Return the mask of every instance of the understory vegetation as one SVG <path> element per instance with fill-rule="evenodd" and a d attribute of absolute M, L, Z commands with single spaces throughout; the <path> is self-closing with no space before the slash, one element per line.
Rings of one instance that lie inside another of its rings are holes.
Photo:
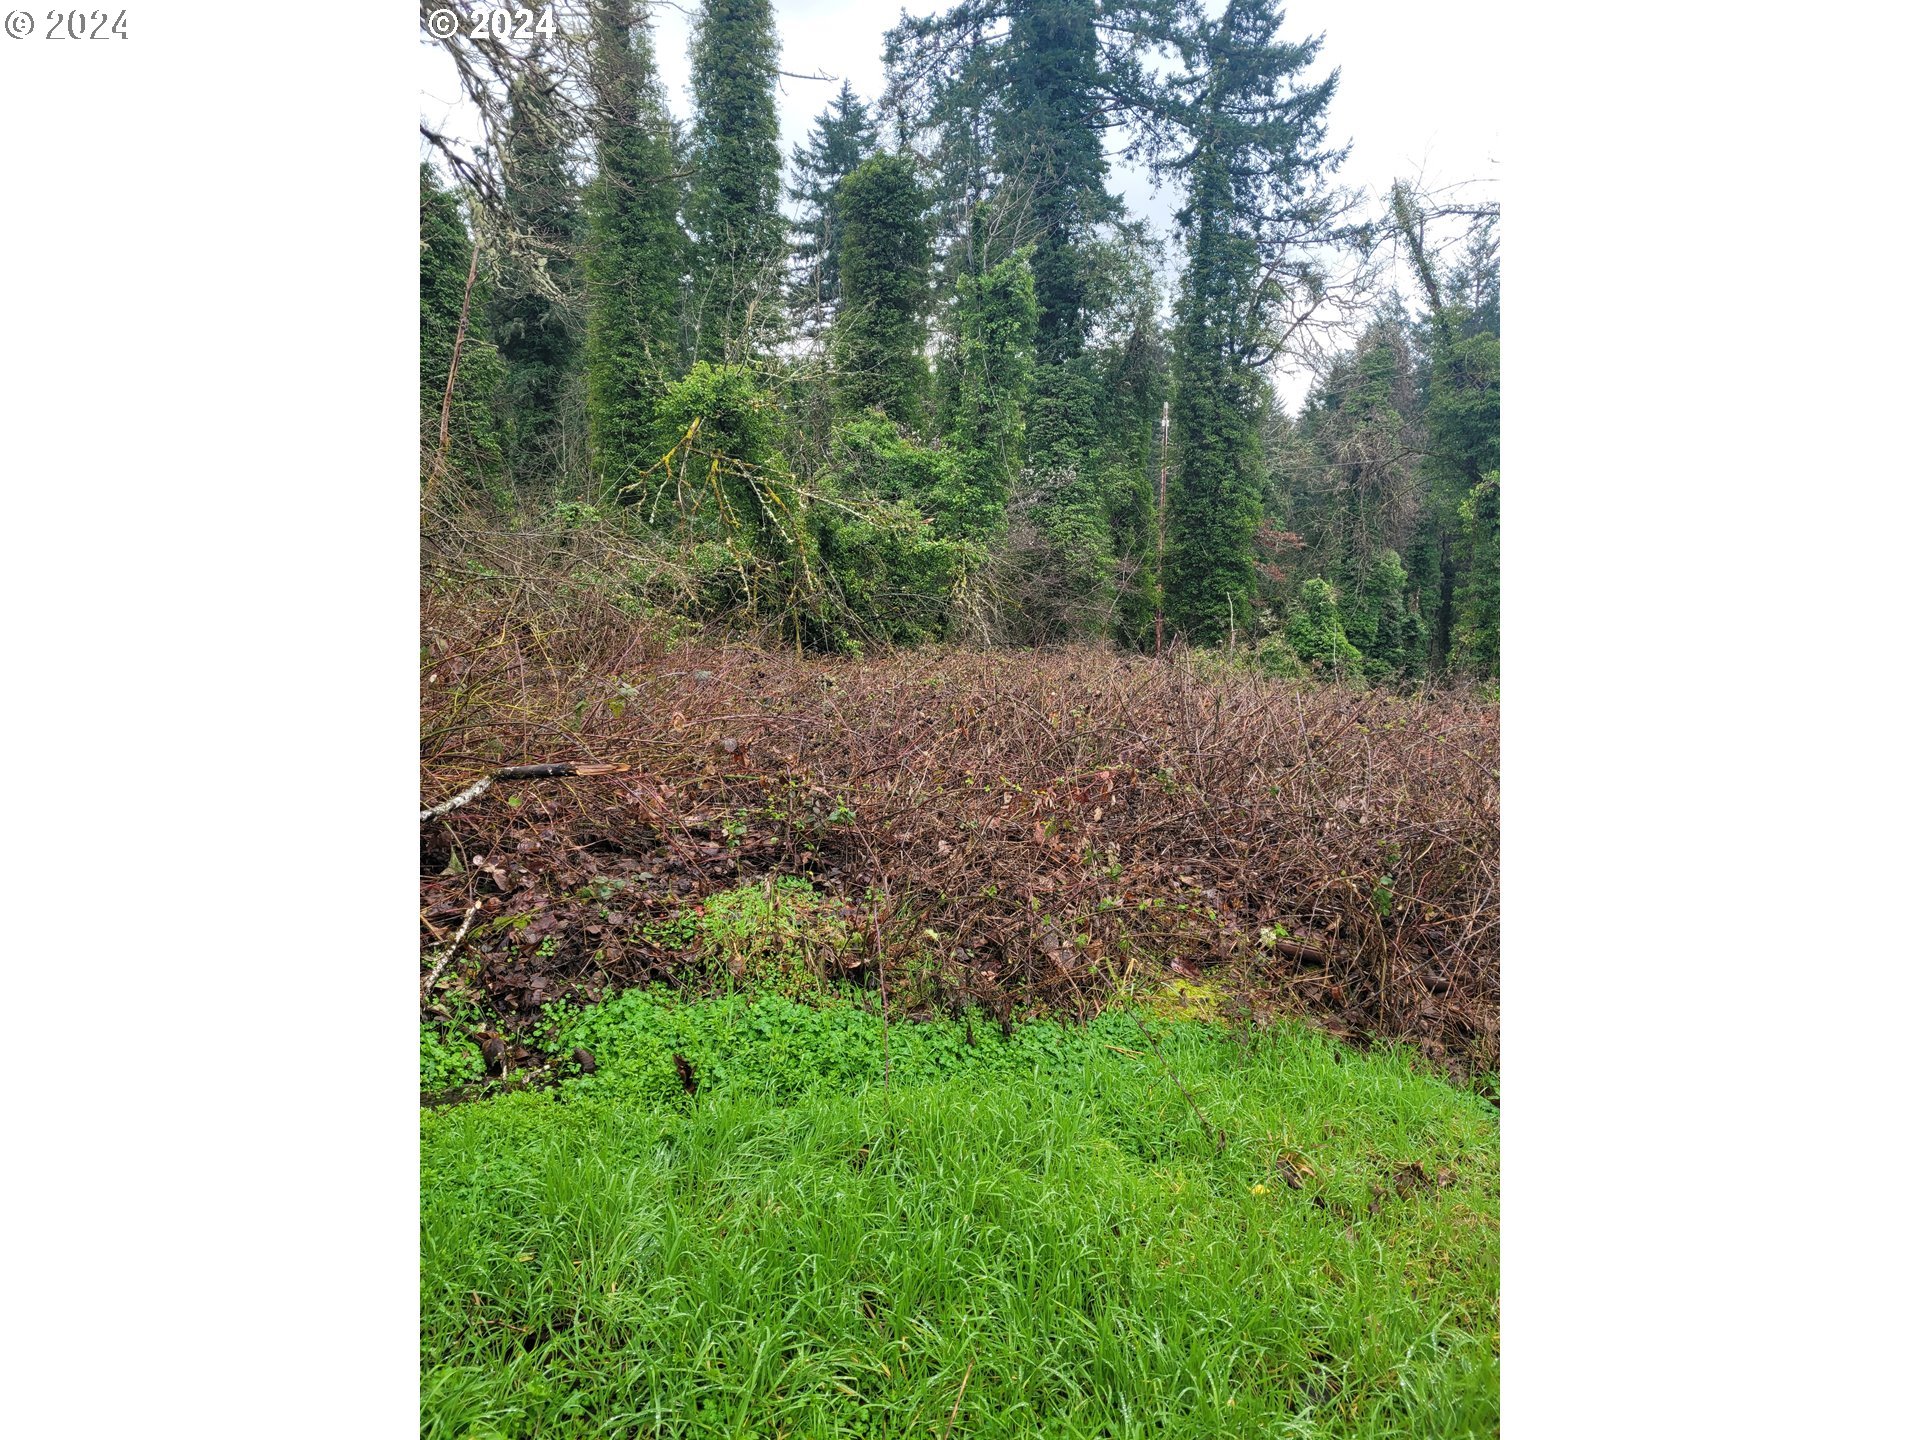
<path fill-rule="evenodd" d="M 587 1002 L 653 982 L 881 987 L 901 1014 L 1062 1014 L 1085 1020 L 1144 979 L 1205 978 L 1257 1011 L 1308 1014 L 1340 1035 L 1405 1039 L 1467 1076 L 1498 1065 L 1498 707 L 1468 695 L 1358 692 L 1083 646 L 1036 653 L 926 647 L 852 662 L 642 620 L 581 583 L 522 575 L 497 588 L 470 576 L 426 599 L 423 795 L 442 803 L 499 768 L 535 758 L 615 765 L 614 774 L 502 784 L 421 826 L 424 942 L 443 994 L 465 989 L 515 1032 L 555 1001 Z"/>
<path fill-rule="evenodd" d="M 1240 1027 L 1124 1009 L 1080 1025 L 1039 1022 L 1004 1032 L 986 1015 L 881 1028 L 877 1005 L 854 994 L 809 1007 L 769 994 L 698 1001 L 632 992 L 603 1006 L 551 1015 L 555 1047 L 590 1041 L 594 1073 L 572 1066 L 555 1088 L 422 1115 L 422 1434 L 433 1438 L 593 1434 L 859 1436 L 1484 1436 L 1497 1432 L 1497 1123 L 1493 1108 L 1391 1051 L 1364 1055 L 1292 1022 Z"/>

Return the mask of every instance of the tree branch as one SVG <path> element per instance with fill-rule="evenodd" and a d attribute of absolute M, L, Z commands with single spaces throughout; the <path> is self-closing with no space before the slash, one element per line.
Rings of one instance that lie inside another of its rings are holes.
<path fill-rule="evenodd" d="M 449 800 L 421 812 L 420 818 L 422 822 L 441 817 L 477 799 L 497 782 L 555 778 L 587 778 L 628 772 L 636 768 L 632 762 L 598 763 L 549 762 L 503 768 L 479 780 Z"/>

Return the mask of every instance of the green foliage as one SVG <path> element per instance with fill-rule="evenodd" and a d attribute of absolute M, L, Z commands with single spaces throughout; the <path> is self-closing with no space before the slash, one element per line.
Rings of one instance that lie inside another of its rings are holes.
<path fill-rule="evenodd" d="M 952 449 L 923 446 L 885 419 L 854 419 L 838 427 L 833 442 L 831 489 L 841 502 L 815 507 L 810 513 L 823 571 L 833 598 L 825 649 L 849 649 L 870 641 L 907 645 L 945 637 L 953 601 L 983 557 L 978 545 L 955 536 L 939 518 L 953 514 L 962 500 L 957 459 Z"/>
<path fill-rule="evenodd" d="M 589 437 L 593 468 L 603 493 L 631 500 L 638 480 L 665 449 L 656 411 L 666 386 L 681 369 L 679 306 L 687 243 L 678 221 L 680 193 L 670 120 L 654 68 L 648 22 L 634 14 L 633 0 L 595 0 L 592 57 L 599 172 L 587 195 L 588 241 L 585 262 L 589 301 L 586 356 Z"/>
<path fill-rule="evenodd" d="M 1422 465 L 1434 502 L 1434 645 L 1446 662 L 1485 676 L 1498 674 L 1499 282 L 1498 249 L 1489 224 L 1472 236 L 1464 260 L 1442 282 L 1426 249 L 1420 211 L 1410 187 L 1397 183 L 1391 196 L 1392 214 L 1428 298 L 1429 363 L 1425 413 L 1429 444 Z"/>
<path fill-rule="evenodd" d="M 783 458 L 784 418 L 775 398 L 762 389 L 752 372 L 742 366 L 699 363 L 666 390 L 658 411 L 663 430 L 678 437 L 661 473 L 650 484 L 656 507 L 670 490 L 689 508 L 711 516 L 724 540 L 743 543 L 754 557 L 805 564 L 804 530 L 799 511 L 800 500 Z"/>
<path fill-rule="evenodd" d="M 1306 538 L 1306 560 L 1323 574 L 1337 577 L 1352 597 L 1373 583 L 1367 578 L 1382 551 L 1401 552 L 1409 546 L 1421 511 L 1416 458 L 1424 445 L 1419 433 L 1418 401 L 1407 337 L 1399 316 L 1383 315 L 1368 327 L 1352 355 L 1341 357 L 1309 396 L 1298 426 L 1303 474 L 1293 497 L 1289 522 Z"/>
<path fill-rule="evenodd" d="M 855 514 L 824 506 L 813 513 L 821 563 L 836 602 L 826 649 L 854 649 L 869 641 L 910 645 L 945 638 L 954 601 L 981 557 L 977 545 L 937 534 L 919 510 L 903 503 L 871 503 Z"/>
<path fill-rule="evenodd" d="M 478 284 L 454 410 L 456 469 L 544 482 L 586 470 L 591 485 L 554 490 L 589 507 L 618 498 L 684 530 L 654 579 L 631 553 L 607 565 L 627 603 L 712 616 L 752 607 L 814 646 L 843 650 L 967 634 L 1005 643 L 1093 637 L 1144 650 L 1163 611 L 1172 637 L 1281 675 L 1304 667 L 1392 683 L 1439 671 L 1482 680 L 1498 674 L 1499 265 L 1494 227 L 1395 187 L 1391 221 L 1426 299 L 1418 315 L 1392 295 L 1290 419 L 1266 377 L 1272 362 L 1333 312 L 1341 249 L 1380 243 L 1328 181 L 1344 154 L 1325 143 L 1337 72 L 1313 82 L 1321 42 L 1284 40 L 1278 0 L 1108 6 L 1093 0 L 960 0 L 888 33 L 887 153 L 879 153 L 879 112 L 843 83 L 794 156 L 797 264 L 788 272 L 787 222 L 778 214 L 777 51 L 770 0 L 702 0 L 692 50 L 695 123 L 684 142 L 669 118 L 637 0 L 591 0 L 586 91 L 548 87 L 538 51 L 508 85 L 497 200 L 484 228 L 497 289 Z M 434 429 L 470 243 L 458 201 L 423 180 L 422 438 Z M 1111 140 L 1180 188 L 1181 268 L 1170 327 L 1155 279 L 1170 259 L 1105 189 Z M 1315 577 L 1335 588 L 1350 663 L 1298 593 Z M 595 172 L 583 195 L 573 175 L 585 166 L 572 116 L 591 117 Z M 1439 267 L 1424 236 L 1443 212 L 1453 261 Z M 811 345 L 786 343 L 782 274 L 796 315 Z M 1315 634 L 1304 659 L 1287 640 L 1289 616 Z M 1162 406 L 1171 417 L 1166 493 L 1160 496 Z"/>
<path fill-rule="evenodd" d="M 776 331 L 786 225 L 779 212 L 780 170 L 779 132 L 774 93 L 778 75 L 778 45 L 770 0 L 704 0 L 693 29 L 691 82 L 696 114 L 692 137 L 693 180 L 687 218 L 696 241 L 694 287 L 698 357 L 713 361 L 745 361 Z"/>
<path fill-rule="evenodd" d="M 864 162 L 841 182 L 832 202 L 841 226 L 838 245 L 841 304 L 834 323 L 834 382 L 838 408 L 848 415 L 874 408 L 902 425 L 917 429 L 923 424 L 928 373 L 924 352 L 932 250 L 926 218 L 926 197 L 916 177 L 912 160 L 904 154 L 880 154 Z"/>
<path fill-rule="evenodd" d="M 420 1028 L 420 1087 L 425 1093 L 439 1092 L 480 1080 L 485 1075 L 485 1064 L 477 1043 L 449 1027 L 423 1024 Z"/>
<path fill-rule="evenodd" d="M 1106 192 L 1104 134 L 1114 118 L 1111 107 L 1090 101 L 1119 99 L 1112 61 L 1132 67 L 1126 32 L 1152 30 L 1152 21 L 1130 11 L 1101 14 L 1094 0 L 1013 0 L 1009 5 L 962 0 L 944 13 L 923 18 L 905 16 L 886 40 L 894 94 L 907 102 L 916 121 L 939 135 L 933 150 L 946 209 L 964 230 L 982 200 L 995 199 L 1006 217 L 1019 216 L 1019 236 L 1033 247 L 1038 363 L 1048 367 L 1080 355 L 1088 333 L 1089 242 L 1095 226 L 1115 215 L 1117 206 Z M 966 265 L 977 273 L 1005 255 L 974 228 L 964 242 Z M 1099 21 L 1104 20 L 1116 43 L 1103 52 Z M 1138 112 L 1137 96 L 1128 95 L 1129 113 Z"/>
<path fill-rule="evenodd" d="M 558 1043 L 592 1049 L 598 1072 L 565 1081 L 560 1096 L 520 1094 L 422 1115 L 422 1435 L 599 1434 L 645 1416 L 682 1435 L 924 1436 L 951 1421 L 954 1436 L 1490 1435 L 1498 1409 L 1498 1118 L 1492 1107 L 1385 1050 L 1361 1054 L 1292 1024 L 1236 1041 L 1221 1025 L 1108 1013 L 1084 1028 L 952 1021 L 882 1027 L 871 1009 L 732 997 L 686 1006 L 635 993 L 569 1019 Z M 673 1055 L 689 1062 L 699 1093 L 686 1094 Z"/>
<path fill-rule="evenodd" d="M 1220 643 L 1252 616 L 1255 591 L 1252 557 L 1261 488 L 1257 438 L 1250 419 L 1245 379 L 1234 374 L 1205 334 L 1207 323 L 1197 318 L 1181 328 L 1174 369 L 1173 419 L 1178 454 L 1169 491 L 1165 587 L 1167 612 L 1175 629 L 1195 643 Z"/>
<path fill-rule="evenodd" d="M 778 995 L 796 999 L 824 995 L 835 957 L 864 939 L 850 928 L 840 905 L 819 894 L 806 879 L 784 877 L 737 887 L 706 899 L 695 925 L 702 951 L 718 978 L 728 979 L 753 993 Z"/>
<path fill-rule="evenodd" d="M 461 340 L 449 422 L 448 468 L 456 474 L 483 476 L 498 472 L 503 456 L 494 403 L 504 375 L 499 353 L 483 334 L 490 295 L 483 276 L 475 276 L 464 339 L 458 333 L 473 250 L 457 195 L 439 185 L 430 167 L 422 163 L 420 174 L 420 430 L 423 453 L 429 457 L 438 450 L 440 422 L 457 338 Z"/>
<path fill-rule="evenodd" d="M 1154 617 L 1161 600 L 1155 565 L 1156 503 L 1153 473 L 1147 467 L 1123 457 L 1109 459 L 1100 488 L 1104 496 L 1110 547 L 1113 559 L 1116 595 L 1111 634 L 1118 647 L 1149 651 L 1153 646 Z"/>
<path fill-rule="evenodd" d="M 1351 353 L 1338 358 L 1309 396 L 1298 422 L 1270 448 L 1269 517 L 1282 517 L 1300 547 L 1296 568 L 1339 583 L 1343 628 L 1364 659 L 1364 675 L 1375 681 L 1416 679 L 1433 670 L 1482 677 L 1498 673 L 1498 267 L 1490 220 L 1467 239 L 1465 260 L 1442 284 L 1428 261 L 1421 213 L 1409 189 L 1395 188 L 1394 217 L 1428 297 L 1425 314 L 1413 319 L 1396 299 L 1383 304 Z M 1276 600 L 1291 596 L 1295 582 L 1285 576 L 1275 584 Z"/>
<path fill-rule="evenodd" d="M 1445 472 L 1476 484 L 1499 467 L 1499 379 L 1500 349 L 1498 335 L 1483 333 L 1461 339 L 1441 342 L 1442 348 L 1436 356 L 1426 417 L 1430 442 Z"/>
<path fill-rule="evenodd" d="M 912 504 L 929 513 L 944 516 L 959 502 L 961 480 L 958 456 L 953 449 L 922 445 L 890 421 L 872 417 L 850 419 L 835 428 L 831 462 L 838 492 L 845 497 L 861 496 Z"/>
<path fill-rule="evenodd" d="M 1023 500 L 1033 531 L 1014 582 L 1020 599 L 1017 639 L 1036 642 L 1104 635 L 1113 606 L 1113 536 L 1096 443 L 1090 425 L 1097 406 L 1090 357 L 1082 356 L 1038 369 L 1027 424 L 1028 467 L 1034 482 Z"/>
<path fill-rule="evenodd" d="M 1024 462 L 1025 410 L 1032 386 L 1036 307 L 1032 277 L 1024 251 L 1000 261 L 978 276 L 959 277 L 954 364 L 957 372 L 949 438 L 958 458 L 958 485 L 953 504 L 943 507 L 942 520 L 949 533 L 975 538 L 989 537 L 1001 529 L 1012 488 Z"/>
<path fill-rule="evenodd" d="M 1099 387 L 1099 459 L 1117 592 L 1111 630 L 1114 641 L 1125 648 L 1151 649 L 1154 639 L 1154 618 L 1161 602 L 1158 548 L 1158 484 L 1162 455 L 1160 422 L 1169 391 L 1169 353 L 1157 319 L 1158 297 L 1150 268 L 1138 263 L 1115 267 L 1115 285 L 1126 290 L 1120 309 L 1124 340 L 1104 357 Z"/>
<path fill-rule="evenodd" d="M 1033 361 L 1023 422 L 1023 458 L 1036 480 L 1021 502 L 1024 522 L 1009 553 L 1014 638 L 1039 640 L 1105 633 L 1114 608 L 1114 545 L 1106 486 L 1114 474 L 1099 426 L 1100 386 L 1086 350 L 1105 256 L 1099 230 L 1120 210 L 1106 190 L 1105 134 L 1119 109 L 1137 120 L 1141 98 L 1118 85 L 1112 66 L 1133 67 L 1127 32 L 1152 30 L 1151 19 L 1131 11 L 1103 11 L 1093 0 L 1017 0 L 1004 7 L 963 0 L 944 14 L 918 20 L 905 17 L 888 39 L 896 92 L 913 76 L 913 96 L 941 138 L 935 152 L 950 208 L 970 211 L 966 240 L 953 251 L 963 274 L 978 276 L 1006 257 L 1009 236 L 1026 248 L 1034 295 Z M 958 349 L 966 349 L 967 298 L 962 294 L 955 330 Z M 1102 48 L 1102 21 L 1113 43 Z"/>
<path fill-rule="evenodd" d="M 816 119 L 804 145 L 796 146 L 791 156 L 795 179 L 789 193 L 801 204 L 794 248 L 799 265 L 793 286 L 796 302 L 815 307 L 830 305 L 840 296 L 839 264 L 841 227 L 835 196 L 840 183 L 874 152 L 879 137 L 867 106 L 843 79 L 840 91 Z"/>
<path fill-rule="evenodd" d="M 1286 641 L 1293 653 L 1317 675 L 1339 678 L 1364 672 L 1361 653 L 1349 641 L 1342 627 L 1336 594 L 1331 584 L 1316 577 L 1301 585 L 1297 606 L 1286 625 Z"/>
<path fill-rule="evenodd" d="M 1435 494 L 1446 501 L 1458 495 L 1455 572 L 1459 579 L 1453 632 L 1447 638 L 1449 662 L 1482 676 L 1497 676 L 1499 659 L 1499 338 L 1488 331 L 1463 336 L 1457 328 L 1467 317 L 1442 313 L 1442 319 L 1452 321 L 1441 334 L 1434 359 L 1428 419 Z"/>
<path fill-rule="evenodd" d="M 1009 203 L 1024 212 L 1035 298 L 1035 369 L 1026 422 L 1026 459 L 1037 480 L 1028 502 L 1034 531 L 1013 583 L 1021 599 L 1017 639 L 1044 640 L 1104 634 L 1113 608 L 1113 543 L 1096 426 L 1097 386 L 1086 347 L 1090 323 L 1089 288 L 1098 253 L 1092 230 L 1117 210 L 1105 187 L 1104 118 L 1088 101 L 1105 87 L 1094 0 L 1022 0 L 1011 6 L 997 79 L 1000 90 L 994 112 L 995 159 Z"/>
<path fill-rule="evenodd" d="M 1460 503 L 1459 512 L 1468 559 L 1464 567 L 1465 581 L 1460 598 L 1459 617 L 1453 640 L 1453 659 L 1476 673 L 1497 678 L 1499 671 L 1499 472 L 1494 469 Z"/>
<path fill-rule="evenodd" d="M 1090 227 L 1114 208 L 1104 188 L 1106 162 L 1102 142 L 1102 116 L 1087 103 L 1103 87 L 1094 0 L 1016 0 L 1009 8 L 1007 37 L 1000 58 L 994 128 L 997 167 L 1030 208 L 1034 248 L 1032 260 L 1037 311 L 1036 352 L 1042 371 L 1078 356 L 1086 339 L 1086 254 L 1080 244 Z M 1051 388 L 1042 383 L 1037 393 L 1051 397 Z"/>
<path fill-rule="evenodd" d="M 1371 681 L 1418 676 L 1424 663 L 1426 636 L 1424 626 L 1407 602 L 1409 576 L 1397 553 L 1383 549 L 1368 563 L 1358 584 L 1338 607 L 1344 633 L 1362 657 L 1362 672 Z"/>
<path fill-rule="evenodd" d="M 1308 673 L 1300 658 L 1286 641 L 1275 635 L 1267 635 L 1257 643 L 1253 653 L 1253 666 L 1259 673 L 1274 679 L 1303 679 Z"/>

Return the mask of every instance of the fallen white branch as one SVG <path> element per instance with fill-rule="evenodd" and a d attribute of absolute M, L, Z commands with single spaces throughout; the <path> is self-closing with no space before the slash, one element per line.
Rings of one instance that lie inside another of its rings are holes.
<path fill-rule="evenodd" d="M 442 816 L 476 799 L 493 785 L 494 777 L 488 776 L 481 779 L 443 804 L 433 807 L 422 812 L 420 817 L 422 822 Z"/>
<path fill-rule="evenodd" d="M 477 799 L 496 782 L 534 779 L 588 777 L 626 772 L 634 768 L 631 763 L 577 764 L 570 762 L 556 762 L 507 767 L 481 779 L 449 800 L 421 812 L 420 818 L 422 822 L 441 817 Z"/>
<path fill-rule="evenodd" d="M 422 1002 L 430 996 L 446 967 L 463 942 L 481 906 L 480 898 L 475 898 L 468 910 L 462 924 L 452 940 L 437 960 L 422 991 Z"/>

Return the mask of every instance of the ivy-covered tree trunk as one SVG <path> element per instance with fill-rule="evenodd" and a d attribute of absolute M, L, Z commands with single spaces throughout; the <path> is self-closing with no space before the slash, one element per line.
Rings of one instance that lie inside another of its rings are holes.
<path fill-rule="evenodd" d="M 924 353 L 932 251 L 925 215 L 928 202 L 907 155 L 878 155 L 859 166 L 838 188 L 832 205 L 843 226 L 839 241 L 841 302 L 834 328 L 833 358 L 836 401 L 843 415 L 876 408 L 898 424 L 915 430 L 923 426 L 929 377 Z"/>
<path fill-rule="evenodd" d="M 587 401 L 592 467 L 601 492 L 631 502 L 640 478 L 666 448 L 656 425 L 656 409 L 666 386 L 681 369 L 679 310 L 686 248 L 678 220 L 680 193 L 674 165 L 670 123 L 654 66 L 647 22 L 635 16 L 632 0 L 594 0 L 593 64 L 599 172 L 587 196 L 588 236 L 585 264 L 589 295 L 587 342 Z"/>
<path fill-rule="evenodd" d="M 951 437 L 958 469 L 953 491 L 938 507 L 947 532 L 966 538 L 990 538 L 1003 528 L 1009 496 L 1024 460 L 1025 410 L 1032 382 L 1036 307 L 1031 273 L 1024 252 L 1004 259 L 979 276 L 961 276 L 956 316 L 956 376 Z"/>
<path fill-rule="evenodd" d="M 1191 241 L 1178 309 L 1173 365 L 1172 429 L 1176 453 L 1170 490 L 1165 588 L 1167 614 L 1175 630 L 1193 644 L 1215 644 L 1247 628 L 1255 588 L 1252 551 L 1262 486 L 1248 377 L 1238 371 L 1230 356 L 1235 301 L 1255 258 L 1251 241 L 1228 232 L 1229 157 L 1205 128 L 1188 201 Z"/>
<path fill-rule="evenodd" d="M 1252 546 L 1259 513 L 1260 479 L 1256 438 L 1242 391 L 1244 382 L 1214 355 L 1202 324 L 1182 325 L 1174 372 L 1173 424 L 1177 454 L 1170 486 L 1165 586 L 1167 615 L 1175 631 L 1194 644 L 1218 644 L 1232 633 L 1245 634 L 1251 617 L 1254 586 Z"/>
<path fill-rule="evenodd" d="M 1247 629 L 1255 593 L 1253 542 L 1264 483 L 1259 454 L 1259 361 L 1277 348 L 1270 329 L 1288 268 L 1271 264 L 1277 253 L 1313 242 L 1325 225 L 1317 184 L 1344 152 L 1320 151 L 1334 78 L 1303 88 L 1298 79 L 1317 54 L 1318 42 L 1288 43 L 1278 37 L 1282 16 L 1275 0 L 1229 0 L 1217 19 L 1200 12 L 1182 15 L 1175 31 L 1186 68 L 1165 86 L 1163 104 L 1169 133 L 1183 137 L 1172 165 L 1187 175 L 1188 195 L 1178 218 L 1187 239 L 1188 261 L 1177 311 L 1173 400 L 1175 463 L 1166 583 L 1167 613 L 1190 642 L 1211 644 Z"/>
<path fill-rule="evenodd" d="M 1033 516 L 1047 543 L 1037 560 L 1045 571 L 1027 591 L 1052 613 L 1031 617 L 1039 630 L 1053 634 L 1102 634 L 1112 607 L 1112 543 L 1097 453 L 1095 377 L 1084 351 L 1088 332 L 1086 248 L 1094 225 L 1111 214 L 1098 107 L 1102 76 L 1093 0 L 1019 0 L 1012 9 L 1006 48 L 1005 102 L 996 130 L 996 161 L 1005 179 L 1006 203 L 1026 212 L 1036 306 L 1035 372 L 1027 432 L 1027 457 L 1037 485 Z"/>
<path fill-rule="evenodd" d="M 1161 419 L 1169 394 L 1168 356 L 1157 322 L 1150 309 L 1137 310 L 1126 342 L 1111 359 L 1102 387 L 1101 427 L 1107 521 L 1115 558 L 1117 590 L 1112 628 L 1114 643 L 1133 649 L 1151 649 L 1154 643 L 1154 619 L 1160 608 L 1158 483 L 1163 457 Z"/>
<path fill-rule="evenodd" d="M 697 246 L 691 302 L 697 328 L 697 357 L 713 361 L 743 361 L 772 339 L 781 322 L 786 226 L 779 209 L 781 167 L 774 93 L 778 77 L 778 47 L 770 0 L 705 0 L 696 21 L 692 52 L 692 85 L 696 110 L 693 137 L 693 183 L 688 216 Z"/>

